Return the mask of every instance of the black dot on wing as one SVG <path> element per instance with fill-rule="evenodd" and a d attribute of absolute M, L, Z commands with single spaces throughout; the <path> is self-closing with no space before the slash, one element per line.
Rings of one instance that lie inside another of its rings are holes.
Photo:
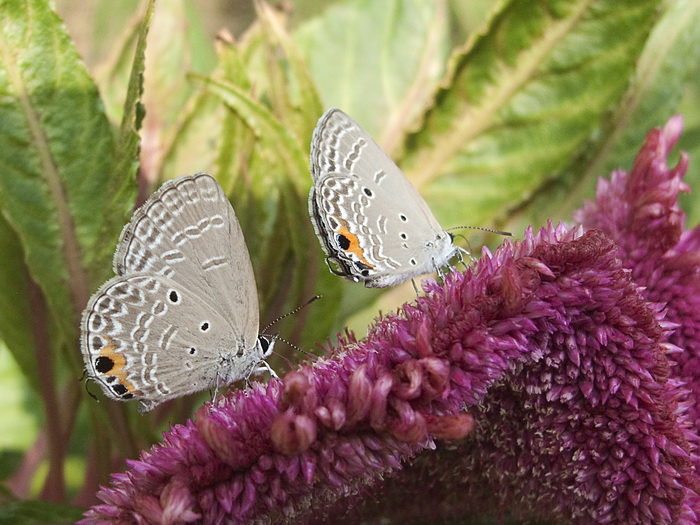
<path fill-rule="evenodd" d="M 350 240 L 345 236 L 341 234 L 340 234 L 335 237 L 341 249 L 346 250 L 350 247 Z"/>
<path fill-rule="evenodd" d="M 372 197 L 373 196 L 373 192 L 368 188 L 363 188 L 363 190 L 364 194 L 368 196 L 368 197 Z"/>
<path fill-rule="evenodd" d="M 192 347 L 189 350 L 189 354 L 192 355 L 196 354 L 196 348 Z"/>
<path fill-rule="evenodd" d="M 131 393 L 129 393 L 122 396 L 122 399 L 131 399 L 135 396 Z"/>
<path fill-rule="evenodd" d="M 406 238 L 407 240 L 407 234 L 403 232 L 401 234 L 400 232 L 400 237 L 405 240 Z"/>
<path fill-rule="evenodd" d="M 209 328 L 210 326 L 208 322 L 203 322 L 200 327 L 200 328 L 202 332 L 205 332 L 210 329 Z"/>
<path fill-rule="evenodd" d="M 177 291 L 175 290 L 170 290 L 168 294 L 168 297 L 169 301 L 173 304 L 178 304 L 180 301 L 180 297 Z"/>
<path fill-rule="evenodd" d="M 411 265 L 415 266 L 417 263 L 415 259 L 410 259 L 410 261 L 409 261 Z"/>
<path fill-rule="evenodd" d="M 113 386 L 112 385 L 112 389 L 117 395 L 122 396 L 127 393 L 127 388 L 122 384 L 117 384 Z"/>
<path fill-rule="evenodd" d="M 103 356 L 99 356 L 95 361 L 95 369 L 101 374 L 105 374 L 109 372 L 114 366 L 114 362 L 111 358 Z"/>
<path fill-rule="evenodd" d="M 403 214 L 400 214 L 399 217 L 402 222 L 407 222 L 408 218 Z"/>
<path fill-rule="evenodd" d="M 362 270 L 361 273 L 364 277 L 368 277 L 369 275 L 369 271 L 365 269 L 366 270 Z"/>

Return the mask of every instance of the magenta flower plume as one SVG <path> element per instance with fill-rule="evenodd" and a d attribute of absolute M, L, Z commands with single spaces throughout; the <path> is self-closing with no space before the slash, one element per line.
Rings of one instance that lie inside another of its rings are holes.
<path fill-rule="evenodd" d="M 627 184 L 619 174 L 605 192 L 617 191 L 638 222 L 610 217 L 588 205 L 583 222 L 609 231 L 547 226 L 536 234 L 528 229 L 522 242 L 504 243 L 493 256 L 488 251 L 465 273 L 452 272 L 443 286 L 426 284 L 426 294 L 376 323 L 362 342 L 348 337 L 331 350 L 329 356 L 269 383 L 233 393 L 199 409 L 194 420 L 172 428 L 161 444 L 144 453 L 97 495 L 104 501 L 87 512 L 83 523 L 217 523 L 238 522 L 311 523 L 345 519 L 391 517 L 394 522 L 462 521 L 489 514 L 498 518 L 547 519 L 576 523 L 697 523 L 700 513 L 695 445 L 698 441 L 690 407 L 697 374 L 680 357 L 697 333 L 681 293 L 696 282 L 697 258 L 686 255 L 696 248 L 691 236 L 669 227 L 667 217 L 682 222 L 673 193 L 681 189 L 682 169 L 666 170 L 666 155 L 672 141 L 668 130 L 651 134 L 631 174 L 643 169 L 645 180 Z M 650 234 L 679 235 L 658 257 L 678 258 L 645 277 L 659 285 L 642 288 L 633 268 L 648 261 L 644 254 L 660 247 L 649 238 Z M 642 213 L 635 195 L 651 208 Z"/>

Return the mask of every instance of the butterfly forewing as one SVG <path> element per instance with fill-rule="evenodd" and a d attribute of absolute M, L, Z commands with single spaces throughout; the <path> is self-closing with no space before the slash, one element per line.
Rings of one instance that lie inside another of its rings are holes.
<path fill-rule="evenodd" d="M 193 176 L 183 177 L 164 183 L 134 215 L 131 221 L 122 232 L 114 258 L 115 274 L 122 275 L 134 272 L 147 272 L 165 276 L 175 281 L 185 281 L 192 290 L 203 294 L 220 308 L 225 317 L 248 337 L 255 338 L 258 330 L 258 302 L 255 282 L 249 278 L 254 273 L 241 229 L 231 205 L 219 184 L 209 175 L 201 173 Z"/>

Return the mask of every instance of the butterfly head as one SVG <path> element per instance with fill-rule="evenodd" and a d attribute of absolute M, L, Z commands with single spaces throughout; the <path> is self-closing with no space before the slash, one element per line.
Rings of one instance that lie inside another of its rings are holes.
<path fill-rule="evenodd" d="M 276 337 L 267 335 L 259 335 L 257 341 L 256 347 L 261 358 L 263 360 L 269 357 L 273 353 L 274 345 Z"/>

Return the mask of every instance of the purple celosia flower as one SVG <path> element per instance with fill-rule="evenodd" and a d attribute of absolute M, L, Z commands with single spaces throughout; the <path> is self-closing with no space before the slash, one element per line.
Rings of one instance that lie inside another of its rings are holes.
<path fill-rule="evenodd" d="M 619 173 L 604 193 L 616 196 L 611 204 L 587 207 L 582 221 L 607 230 L 622 248 L 601 231 L 548 226 L 535 235 L 529 230 L 522 242 L 504 244 L 493 256 L 487 252 L 466 274 L 451 273 L 444 286 L 427 285 L 426 295 L 377 322 L 364 341 L 342 340 L 327 358 L 300 368 L 281 380 L 235 392 L 201 408 L 193 421 L 172 428 L 161 444 L 144 453 L 98 494 L 103 503 L 88 511 L 82 523 L 128 522 L 161 523 L 268 521 L 277 523 L 323 522 L 327 516 L 341 517 L 352 503 L 367 517 L 390 516 L 396 523 L 466 519 L 483 514 L 577 522 L 696 523 L 700 514 L 697 496 L 695 407 L 690 407 L 699 376 L 692 364 L 698 353 L 680 358 L 695 341 L 697 271 L 696 236 L 683 234 L 658 218 L 680 217 L 675 198 L 686 161 L 669 172 L 665 157 L 676 136 L 674 120 L 664 132 L 652 132 L 629 178 Z M 666 262 L 650 263 L 648 254 L 663 244 Z M 612 216 L 616 203 L 623 202 L 629 213 Z M 649 263 L 648 275 L 637 275 L 634 268 Z M 676 230 L 680 239 L 674 245 L 666 237 Z M 652 241 L 656 233 L 667 243 Z"/>

